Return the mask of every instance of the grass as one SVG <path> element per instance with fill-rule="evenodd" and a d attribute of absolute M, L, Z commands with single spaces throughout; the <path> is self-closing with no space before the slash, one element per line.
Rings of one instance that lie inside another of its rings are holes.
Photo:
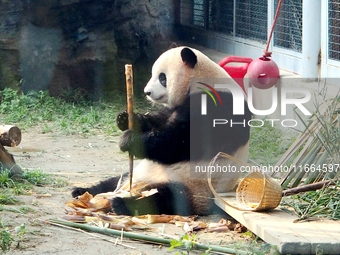
<path fill-rule="evenodd" d="M 11 229 L 3 223 L 1 216 L 0 218 L 0 254 L 4 253 L 10 250 L 13 243 L 16 243 L 15 247 L 18 247 L 21 241 L 23 241 L 26 231 L 25 225 L 23 224 L 19 226 L 17 226 Z"/>
<path fill-rule="evenodd" d="M 249 159 L 255 164 L 262 165 L 274 165 L 285 151 L 286 151 L 294 139 L 294 135 L 288 131 L 284 131 L 270 125 L 270 124 L 266 122 L 262 127 L 250 127 L 250 132 Z"/>
<path fill-rule="evenodd" d="M 18 200 L 12 192 L 7 189 L 6 191 L 6 189 L 2 191 L 1 190 L 0 188 L 1 193 L 0 194 L 0 204 L 5 205 L 14 205 L 18 203 Z"/>
<path fill-rule="evenodd" d="M 49 174 L 44 173 L 42 170 L 38 169 L 37 170 L 25 171 L 22 177 L 16 179 L 9 176 L 9 171 L 5 169 L 1 169 L 0 174 L 0 205 L 17 205 L 21 203 L 17 198 L 18 195 L 23 195 L 30 194 L 29 192 L 34 189 L 35 186 L 44 186 L 61 187 L 66 185 L 66 183 L 60 179 L 56 178 Z M 23 208 L 22 212 L 29 211 Z M 0 211 L 5 210 L 3 207 Z"/>
<path fill-rule="evenodd" d="M 23 130 L 29 129 L 33 127 L 38 128 L 40 133 L 46 133 L 51 132 L 66 135 L 76 134 L 84 136 L 91 135 L 98 133 L 102 133 L 106 135 L 113 135 L 117 134 L 118 128 L 116 127 L 115 120 L 117 113 L 125 109 L 125 96 L 116 96 L 114 100 L 109 102 L 105 101 L 92 102 L 88 101 L 82 101 L 75 103 L 68 102 L 59 98 L 51 97 L 48 93 L 43 91 L 37 92 L 31 92 L 26 95 L 9 88 L 7 88 L 0 92 L 2 99 L 0 106 L 0 118 L 3 123 L 8 123 L 17 125 Z M 138 109 L 143 106 L 143 102 L 137 98 L 135 104 L 135 108 Z"/>
<path fill-rule="evenodd" d="M 302 193 L 289 197 L 284 197 L 281 204 L 282 206 L 286 206 L 292 208 L 299 217 L 299 221 L 304 220 L 309 220 L 324 219 L 326 218 L 336 220 L 340 220 L 340 191 L 339 193 L 340 185 L 340 181 L 338 180 L 331 185 L 327 185 L 319 190 Z"/>
<path fill-rule="evenodd" d="M 26 171 L 23 176 L 23 178 L 27 183 L 32 184 L 35 186 L 43 186 L 62 187 L 66 185 L 66 184 L 62 179 L 58 178 L 56 178 L 52 175 L 44 173 L 41 169 L 37 169 L 33 171 Z"/>
<path fill-rule="evenodd" d="M 5 169 L 0 169 L 0 212 L 11 212 L 17 214 L 35 213 L 35 210 L 30 207 L 25 205 L 20 205 L 23 203 L 18 199 L 18 195 L 31 195 L 31 191 L 37 186 L 48 186 L 57 187 L 66 186 L 65 182 L 49 174 L 44 173 L 42 170 L 37 170 L 25 171 L 23 175 L 19 178 L 9 177 L 9 170 Z M 3 223 L 0 217 L 0 253 L 9 251 L 13 246 L 18 247 L 23 242 L 26 231 L 25 225 L 15 226 L 8 226 Z"/>

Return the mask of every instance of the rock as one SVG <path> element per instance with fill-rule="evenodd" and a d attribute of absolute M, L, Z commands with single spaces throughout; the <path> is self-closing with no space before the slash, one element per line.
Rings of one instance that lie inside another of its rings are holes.
<path fill-rule="evenodd" d="M 45 0 L 25 1 L 14 0 L 4 2 L 0 7 L 0 19 L 5 26 L 0 28 L 0 56 L 10 51 L 16 53 L 0 65 L 0 78 L 4 77 L 3 70 L 11 70 L 12 74 L 6 74 L 6 83 L 18 82 L 22 79 L 22 89 L 25 93 L 31 90 L 49 90 L 52 95 L 65 97 L 70 100 L 76 100 L 77 95 L 81 97 L 87 97 L 95 99 L 113 90 L 125 88 L 124 65 L 128 63 L 133 65 L 146 67 L 149 76 L 151 63 L 170 45 L 173 22 L 173 3 L 165 0 L 57 0 L 43 1 Z M 141 82 L 146 81 L 145 74 L 140 74 Z M 137 70 L 134 81 L 140 76 Z M 8 77 L 12 77 L 10 82 Z"/>

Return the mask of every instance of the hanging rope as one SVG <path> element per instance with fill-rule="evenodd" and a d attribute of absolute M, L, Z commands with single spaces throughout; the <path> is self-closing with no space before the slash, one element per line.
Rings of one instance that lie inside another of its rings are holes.
<path fill-rule="evenodd" d="M 272 57 L 271 56 L 272 52 L 270 52 L 268 51 L 270 44 L 271 39 L 275 28 L 276 22 L 278 18 L 279 13 L 281 6 L 283 0 L 279 0 L 278 4 L 274 18 L 270 33 L 265 50 L 264 51 L 263 57 L 266 58 Z"/>

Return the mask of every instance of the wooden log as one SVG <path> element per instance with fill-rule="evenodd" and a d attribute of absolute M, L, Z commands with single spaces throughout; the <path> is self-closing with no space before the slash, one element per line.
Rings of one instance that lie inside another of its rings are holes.
<path fill-rule="evenodd" d="M 20 144 L 21 140 L 21 131 L 18 127 L 11 125 L 0 125 L 0 144 L 4 146 L 14 147 Z"/>

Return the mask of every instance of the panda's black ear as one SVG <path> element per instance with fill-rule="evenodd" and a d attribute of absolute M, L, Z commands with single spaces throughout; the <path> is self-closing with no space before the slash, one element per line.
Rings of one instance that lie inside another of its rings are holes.
<path fill-rule="evenodd" d="M 197 62 L 197 57 L 194 52 L 190 49 L 188 48 L 183 48 L 181 52 L 182 61 L 191 68 L 194 68 Z"/>

